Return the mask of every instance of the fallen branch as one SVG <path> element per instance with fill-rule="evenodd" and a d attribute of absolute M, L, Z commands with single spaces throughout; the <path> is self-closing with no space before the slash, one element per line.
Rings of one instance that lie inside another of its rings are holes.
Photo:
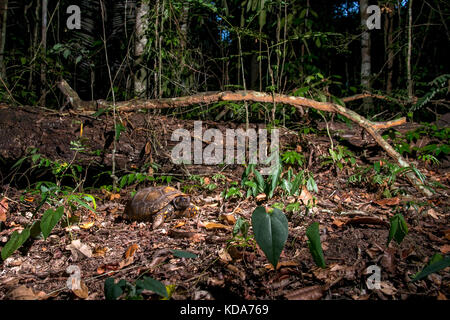
<path fill-rule="evenodd" d="M 148 100 L 135 100 L 116 102 L 116 107 L 118 111 L 129 112 L 141 109 L 157 109 L 181 107 L 198 104 L 209 104 L 221 101 L 247 101 L 265 103 L 274 103 L 294 106 L 300 110 L 303 107 L 307 107 L 328 112 L 341 114 L 356 123 L 367 131 L 374 139 L 387 153 L 391 157 L 402 167 L 410 167 L 408 161 L 401 156 L 391 145 L 384 140 L 379 132 L 379 130 L 397 126 L 405 123 L 407 119 L 403 118 L 386 122 L 373 122 L 363 117 L 357 113 L 351 110 L 339 105 L 327 102 L 320 102 L 302 97 L 297 97 L 278 94 L 271 94 L 253 91 L 237 91 L 235 92 L 209 92 L 201 93 L 190 96 Z M 105 100 L 89 101 L 91 102 L 82 101 L 70 87 L 64 79 L 57 85 L 65 90 L 61 90 L 68 98 L 74 108 L 87 107 L 90 111 L 92 107 L 105 108 L 109 108 L 112 104 Z M 407 172 L 406 176 L 411 183 L 423 194 L 428 197 L 432 196 L 431 191 L 424 187 L 422 183 L 413 172 Z"/>

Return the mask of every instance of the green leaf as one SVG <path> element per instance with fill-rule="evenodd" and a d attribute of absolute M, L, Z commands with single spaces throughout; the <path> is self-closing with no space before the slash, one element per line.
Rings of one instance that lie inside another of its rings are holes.
<path fill-rule="evenodd" d="M 282 172 L 282 168 L 281 161 L 277 161 L 277 163 L 274 168 L 271 175 L 271 182 L 270 189 L 268 193 L 268 197 L 271 198 L 272 198 L 275 190 L 279 182 L 280 177 Z"/>
<path fill-rule="evenodd" d="M 388 246 L 390 242 L 393 238 L 399 245 L 401 243 L 404 238 L 408 233 L 408 228 L 406 222 L 404 218 L 401 214 L 397 214 L 391 218 L 390 221 L 390 230 L 387 244 Z"/>
<path fill-rule="evenodd" d="M 171 250 L 174 256 L 181 258 L 197 258 L 197 255 L 193 253 L 186 251 L 181 250 L 177 250 L 173 249 L 175 250 Z"/>
<path fill-rule="evenodd" d="M 18 231 L 14 231 L 11 236 L 8 242 L 6 243 L 1 252 L 1 256 L 3 260 L 5 260 L 15 251 L 25 243 L 25 241 L 29 238 L 30 234 L 30 229 L 26 228 L 28 229 L 24 229 L 19 235 Z"/>
<path fill-rule="evenodd" d="M 255 209 L 252 215 L 252 226 L 256 242 L 264 253 L 271 264 L 276 268 L 280 255 L 283 249 L 288 236 L 288 221 L 285 215 L 280 210 L 275 208 L 269 213 L 266 212 L 265 208 L 260 206 Z"/>
<path fill-rule="evenodd" d="M 144 277 L 143 280 L 137 280 L 136 283 L 136 287 L 138 292 L 142 291 L 143 289 L 152 291 L 163 297 L 168 298 L 168 293 L 165 285 L 161 282 L 150 277 Z"/>
<path fill-rule="evenodd" d="M 313 222 L 308 228 L 306 232 L 306 236 L 308 237 L 308 246 L 311 254 L 317 266 L 321 267 L 322 268 L 326 268 L 326 265 L 321 244 L 320 238 L 319 227 L 319 223 L 317 222 Z"/>
<path fill-rule="evenodd" d="M 258 193 L 264 192 L 265 187 L 265 183 L 264 179 L 258 170 L 254 170 L 254 172 L 258 188 L 258 190 L 257 188 Z"/>
<path fill-rule="evenodd" d="M 126 283 L 124 280 L 119 281 L 116 285 L 114 278 L 107 278 L 104 283 L 104 293 L 106 300 L 115 300 L 123 294 L 123 287 L 125 287 Z"/>
<path fill-rule="evenodd" d="M 40 223 L 40 228 L 45 239 L 47 238 L 53 229 L 59 221 L 64 213 L 64 207 L 60 207 L 55 210 L 51 209 L 46 210 L 44 213 Z"/>
<path fill-rule="evenodd" d="M 450 266 L 450 256 L 448 256 L 442 259 L 433 259 L 439 261 L 433 262 L 431 263 L 415 276 L 413 277 L 412 281 L 416 281 L 421 279 L 429 275 L 430 274 L 437 272 L 445 268 Z"/>
<path fill-rule="evenodd" d="M 243 235 L 241 236 L 247 237 L 248 232 L 249 228 L 249 223 L 244 218 L 240 217 L 239 217 L 236 222 L 233 228 L 232 233 L 233 237 L 235 237 L 239 232 Z"/>

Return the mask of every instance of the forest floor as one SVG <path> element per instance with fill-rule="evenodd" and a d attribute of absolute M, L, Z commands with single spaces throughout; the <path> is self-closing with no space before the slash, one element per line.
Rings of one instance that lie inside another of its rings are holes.
<path fill-rule="evenodd" d="M 299 211 L 287 213 L 289 224 L 289 235 L 276 270 L 270 264 L 251 236 L 246 241 L 232 236 L 232 228 L 238 216 L 250 222 L 253 210 L 260 205 L 271 207 L 274 203 L 303 202 L 312 195 L 305 189 L 298 197 L 281 197 L 280 192 L 262 202 L 253 198 L 237 197 L 224 198 L 222 192 L 232 182 L 241 182 L 242 170 L 224 170 L 222 181 L 214 181 L 218 187 L 209 191 L 207 185 L 213 183 L 213 177 L 207 177 L 201 185 L 189 181 L 192 200 L 200 209 L 200 214 L 193 218 L 167 221 L 160 229 L 152 230 L 150 223 L 129 222 L 120 218 L 132 189 L 123 189 L 119 194 L 97 191 L 91 193 L 98 199 L 96 214 L 84 208 L 76 212 L 78 222 L 67 225 L 58 224 L 47 239 L 39 238 L 25 245 L 0 264 L 0 299 L 32 298 L 66 300 L 79 299 L 104 299 L 104 286 L 106 278 L 125 279 L 133 286 L 138 279 L 149 276 L 173 287 L 171 299 L 344 299 L 365 300 L 448 299 L 450 295 L 450 272 L 448 268 L 413 283 L 410 279 L 425 267 L 435 253 L 444 255 L 450 253 L 450 202 L 448 195 L 450 172 L 448 168 L 422 166 L 418 167 L 428 179 L 437 181 L 447 188 L 437 188 L 433 199 L 425 199 L 405 180 L 398 178 L 394 186 L 405 191 L 405 195 L 383 198 L 381 189 L 372 189 L 347 183 L 350 170 L 336 170 L 330 167 L 311 169 L 318 187 L 316 206 L 308 210 L 302 204 Z M 25 201 L 19 201 L 24 191 L 11 188 L 8 193 L 8 209 L 5 222 L 0 232 L 0 246 L 4 246 L 13 231 L 20 230 L 32 221 L 31 214 L 40 201 L 25 193 Z M 307 246 L 306 229 L 314 221 L 319 222 L 322 245 L 327 268 L 320 268 L 316 266 Z M 410 231 L 399 245 L 394 240 L 387 246 L 390 218 L 397 213 L 403 213 Z M 380 268 L 380 289 L 367 289 L 367 267 L 374 265 Z M 68 287 L 69 265 L 79 269 L 82 282 L 81 289 L 72 291 Z M 195 258 L 179 257 L 171 250 L 181 250 L 195 253 Z M 159 299 L 159 295 L 144 290 L 144 299 Z M 320 138 L 310 135 L 310 142 Z M 325 138 L 322 146 L 329 148 Z"/>

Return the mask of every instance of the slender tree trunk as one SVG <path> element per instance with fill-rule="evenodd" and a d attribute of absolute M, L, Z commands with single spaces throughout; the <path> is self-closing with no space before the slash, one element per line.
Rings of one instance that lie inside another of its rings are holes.
<path fill-rule="evenodd" d="M 146 66 L 144 63 L 144 54 L 146 45 L 148 40 L 146 34 L 146 25 L 145 17 L 149 11 L 149 7 L 147 1 L 143 0 L 140 5 L 136 11 L 136 16 L 135 35 L 136 33 L 134 53 L 135 57 L 135 65 L 136 69 L 134 77 L 134 93 L 136 97 L 146 97 L 147 89 L 147 71 Z"/>
<path fill-rule="evenodd" d="M 370 81 L 371 71 L 371 57 L 370 34 L 366 24 L 367 19 L 368 15 L 367 14 L 368 0 L 360 0 L 360 6 L 361 22 L 363 31 L 361 38 L 361 85 L 365 91 L 370 91 L 371 87 Z M 363 98 L 363 108 L 365 112 L 373 109 L 373 102 L 371 97 Z"/>
<path fill-rule="evenodd" d="M 0 17 L 1 21 L 0 36 L 0 76 L 5 82 L 6 76 L 6 70 L 4 62 L 4 57 L 6 37 L 6 31 L 7 23 L 6 25 L 7 18 L 8 0 L 0 0 Z"/>
<path fill-rule="evenodd" d="M 48 0 L 42 0 L 42 13 L 41 36 L 41 50 L 42 54 L 41 65 L 41 74 L 40 78 L 41 92 L 40 105 L 45 107 L 46 93 L 46 57 L 47 23 L 48 4 Z"/>
<path fill-rule="evenodd" d="M 393 40 L 394 24 L 394 8 L 392 4 L 388 4 L 388 16 L 386 20 L 388 25 L 386 30 L 387 34 L 387 72 L 386 91 L 388 95 L 392 93 L 393 84 L 392 83 L 393 77 L 394 55 L 394 44 Z"/>
<path fill-rule="evenodd" d="M 410 102 L 412 101 L 413 97 L 413 84 L 411 68 L 412 43 L 412 4 L 413 0 L 409 0 L 408 17 L 408 43 L 407 64 L 407 82 L 408 98 Z"/>

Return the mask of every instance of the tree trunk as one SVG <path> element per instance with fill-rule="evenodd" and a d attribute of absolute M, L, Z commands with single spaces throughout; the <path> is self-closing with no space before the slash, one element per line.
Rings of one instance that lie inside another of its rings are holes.
<path fill-rule="evenodd" d="M 394 54 L 394 44 L 393 40 L 394 24 L 394 8 L 392 4 L 388 4 L 388 16 L 386 20 L 387 26 L 386 30 L 387 34 L 387 43 L 386 47 L 387 53 L 387 73 L 386 88 L 386 92 L 389 96 L 392 92 L 393 84 L 392 82 L 393 78 Z"/>
<path fill-rule="evenodd" d="M 367 12 L 368 4 L 368 0 L 360 0 L 360 5 L 361 23 L 363 31 L 361 37 L 361 85 L 364 90 L 370 92 L 371 86 L 370 82 L 371 70 L 371 63 L 370 40 L 370 34 L 366 24 L 367 19 L 368 15 Z M 373 108 L 373 102 L 371 97 L 363 98 L 363 108 L 366 113 Z"/>
<path fill-rule="evenodd" d="M 0 17 L 1 21 L 0 34 L 0 78 L 4 79 L 5 82 L 6 76 L 6 70 L 4 62 L 4 51 L 6 39 L 6 31 L 7 23 L 6 25 L 7 17 L 8 0 L 0 0 Z"/>
<path fill-rule="evenodd" d="M 46 57 L 47 23 L 48 0 L 42 0 L 42 13 L 41 36 L 41 50 L 42 54 L 41 67 L 41 75 L 40 79 L 41 91 L 40 105 L 45 107 L 46 93 L 46 71 L 47 73 L 46 64 Z"/>
<path fill-rule="evenodd" d="M 135 35 L 136 33 L 134 53 L 135 57 L 135 65 L 136 69 L 134 77 L 134 93 L 136 97 L 142 98 L 147 97 L 147 73 L 146 66 L 144 62 L 144 54 L 146 45 L 148 40 L 146 34 L 146 25 L 145 17 L 148 13 L 149 7 L 146 1 L 142 1 L 141 5 L 140 5 L 136 11 L 136 16 Z"/>
<path fill-rule="evenodd" d="M 407 83 L 408 97 L 410 102 L 412 102 L 413 98 L 413 84 L 411 68 L 412 43 L 412 4 L 413 0 L 409 0 L 408 17 L 408 43 L 407 64 Z"/>

